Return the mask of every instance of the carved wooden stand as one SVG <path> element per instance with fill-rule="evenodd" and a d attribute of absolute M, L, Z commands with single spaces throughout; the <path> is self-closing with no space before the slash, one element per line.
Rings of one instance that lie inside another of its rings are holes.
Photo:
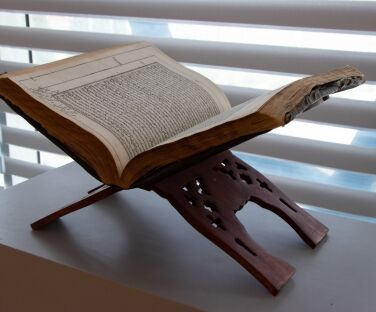
<path fill-rule="evenodd" d="M 312 249 L 326 236 L 328 229 L 304 210 L 298 206 L 285 195 L 264 176 L 232 154 L 229 150 L 211 157 L 197 164 L 182 170 L 143 188 L 155 192 L 168 200 L 181 215 L 196 229 L 232 257 L 257 279 L 275 296 L 281 288 L 295 272 L 294 268 L 286 262 L 270 255 L 252 239 L 238 219 L 235 214 L 249 201 L 255 202 L 262 207 L 272 211 L 285 220 Z M 87 196 L 33 223 L 32 228 L 36 230 L 65 215 L 89 205 L 121 190 L 119 187 L 103 185 L 91 191 Z"/>

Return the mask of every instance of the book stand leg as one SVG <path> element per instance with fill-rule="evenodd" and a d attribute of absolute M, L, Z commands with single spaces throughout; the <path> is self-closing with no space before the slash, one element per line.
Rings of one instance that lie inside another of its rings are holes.
<path fill-rule="evenodd" d="M 117 192 L 123 189 L 115 186 L 109 186 L 104 184 L 89 191 L 88 190 L 88 194 L 79 200 L 70 204 L 32 223 L 31 226 L 33 230 L 39 230 L 46 226 L 52 222 L 68 214 L 88 206 Z"/>
<path fill-rule="evenodd" d="M 275 213 L 285 220 L 309 246 L 313 248 L 326 236 L 328 229 L 317 220 L 293 202 L 264 176 L 235 156 L 229 151 L 225 151 L 162 179 L 144 189 L 154 192 L 167 199 L 182 216 L 196 229 L 232 257 L 266 287 L 273 295 L 277 294 L 282 287 L 294 273 L 295 269 L 287 263 L 269 254 L 252 239 L 238 219 L 235 214 L 249 201 L 255 202 L 260 206 Z M 64 215 L 84 207 L 121 190 L 117 187 L 104 185 L 80 200 L 32 224 L 32 228 L 36 230 Z"/>
<path fill-rule="evenodd" d="M 263 284 L 274 296 L 294 273 L 295 269 L 287 263 L 270 255 L 252 239 L 238 219 L 235 214 L 249 201 L 255 202 L 262 207 L 272 211 L 285 220 L 312 249 L 326 236 L 328 229 L 304 210 L 295 204 L 264 176 L 232 154 L 230 151 L 226 151 L 170 176 L 154 184 L 152 190 L 168 200 L 175 208 L 193 227 L 227 253 Z"/>

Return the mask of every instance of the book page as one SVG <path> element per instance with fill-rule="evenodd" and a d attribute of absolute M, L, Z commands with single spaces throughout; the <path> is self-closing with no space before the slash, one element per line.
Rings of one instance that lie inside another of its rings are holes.
<path fill-rule="evenodd" d="M 65 63 L 9 77 L 40 102 L 64 117 L 71 120 L 87 131 L 91 132 L 106 145 L 113 156 L 120 174 L 130 159 L 143 152 L 227 110 L 231 107 L 223 92 L 207 79 L 177 63 L 149 43 L 144 42 L 116 48 L 108 49 L 101 53 L 92 54 L 87 57 L 73 57 Z"/>
<path fill-rule="evenodd" d="M 275 96 L 274 100 L 278 99 L 281 106 L 297 101 L 294 106 L 289 112 L 292 119 L 297 115 L 327 100 L 330 94 L 356 87 L 364 82 L 363 74 L 358 70 L 350 65 L 345 67 L 332 70 L 326 73 L 303 78 L 257 97 L 249 100 L 207 120 L 167 140 L 160 145 L 171 143 L 200 132 L 203 132 L 231 121 L 237 120 L 257 112 L 270 100 Z M 282 97 L 278 98 L 284 89 L 289 89 L 289 95 L 288 99 Z"/>
<path fill-rule="evenodd" d="M 185 131 L 180 133 L 173 137 L 160 144 L 161 145 L 167 144 L 195 134 L 199 132 L 203 132 L 207 130 L 225 123 L 238 119 L 242 118 L 256 112 L 270 99 L 287 86 L 282 87 L 264 94 L 249 100 L 241 104 L 235 106 L 230 109 L 223 112 L 206 120 L 199 124 Z"/>

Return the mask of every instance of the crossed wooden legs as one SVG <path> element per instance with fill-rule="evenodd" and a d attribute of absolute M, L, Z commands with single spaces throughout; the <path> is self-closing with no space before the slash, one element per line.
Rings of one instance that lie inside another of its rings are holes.
<path fill-rule="evenodd" d="M 248 201 L 252 201 L 275 213 L 288 222 L 308 245 L 313 248 L 324 238 L 328 231 L 326 227 L 293 202 L 264 176 L 250 166 L 233 155 L 230 151 L 226 151 L 203 161 L 198 164 L 164 179 L 154 184 L 153 190 L 161 196 L 167 199 L 188 222 L 201 233 L 230 255 L 264 285 L 274 296 L 294 273 L 295 269 L 287 263 L 270 255 L 252 239 L 235 215 Z"/>
<path fill-rule="evenodd" d="M 229 150 L 211 157 L 197 164 L 169 176 L 153 184 L 148 190 L 152 190 L 169 201 L 180 214 L 196 229 L 232 257 L 257 279 L 275 296 L 281 288 L 295 272 L 294 268 L 287 263 L 269 254 L 251 238 L 236 216 L 237 213 L 249 200 L 277 214 L 287 222 L 309 246 L 313 248 L 326 236 L 328 229 L 304 210 L 295 204 L 264 176 L 250 166 L 233 155 Z M 32 228 L 36 230 L 44 226 L 62 216 L 91 204 L 121 190 L 121 188 L 103 185 L 99 188 L 93 190 L 82 199 L 44 218 L 33 223 Z"/>

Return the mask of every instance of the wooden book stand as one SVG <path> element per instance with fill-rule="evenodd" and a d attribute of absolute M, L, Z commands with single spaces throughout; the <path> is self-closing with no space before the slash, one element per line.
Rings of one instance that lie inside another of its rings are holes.
<path fill-rule="evenodd" d="M 277 294 L 282 287 L 296 271 L 293 266 L 269 254 L 252 239 L 238 219 L 235 214 L 249 201 L 255 202 L 262 207 L 272 211 L 285 220 L 310 247 L 314 248 L 327 234 L 328 228 L 322 224 L 292 201 L 264 176 L 235 156 L 229 151 L 225 151 L 204 160 L 199 163 L 172 174 L 144 188 L 149 191 L 153 191 L 167 199 L 178 212 L 196 229 L 232 257 L 266 287 L 273 295 Z M 34 230 L 38 230 L 55 220 L 69 213 L 85 207 L 123 189 L 114 186 L 103 185 L 92 190 L 83 198 L 35 222 L 31 226 Z"/>

